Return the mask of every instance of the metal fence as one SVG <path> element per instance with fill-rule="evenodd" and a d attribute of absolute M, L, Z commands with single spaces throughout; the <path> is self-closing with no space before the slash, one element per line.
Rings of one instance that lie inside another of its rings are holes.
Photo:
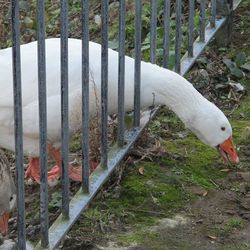
<path fill-rule="evenodd" d="M 61 149 L 63 157 L 62 162 L 62 203 L 61 214 L 49 229 L 48 206 L 47 159 L 46 76 L 45 35 L 44 0 L 37 0 L 37 24 L 38 58 L 39 111 L 40 131 L 40 164 L 41 174 L 40 197 L 40 213 L 41 239 L 36 248 L 53 249 L 57 247 L 62 239 L 80 215 L 90 202 L 117 165 L 119 164 L 157 110 L 157 108 L 145 113 L 146 121 L 140 125 L 140 88 L 141 74 L 140 70 L 141 54 L 141 30 L 142 0 L 135 0 L 135 45 L 134 56 L 135 60 L 134 67 L 134 128 L 125 131 L 124 118 L 124 101 L 125 39 L 125 20 L 126 0 L 119 0 L 119 50 L 118 105 L 118 127 L 117 146 L 108 150 L 107 126 L 108 122 L 108 91 L 108 17 L 109 1 L 101 0 L 101 44 L 102 48 L 101 59 L 101 163 L 89 177 L 89 51 L 89 0 L 82 0 L 82 102 L 82 152 L 83 174 L 82 187 L 70 201 L 69 197 L 68 158 L 69 139 L 68 78 L 68 4 L 66 0 L 60 0 L 61 8 L 61 117 L 62 131 L 61 135 L 62 143 Z M 181 60 L 182 29 L 182 0 L 176 0 L 175 5 L 175 71 L 183 75 L 188 71 L 210 40 L 232 14 L 232 4 L 225 1 L 220 1 L 220 9 L 216 7 L 218 0 L 211 0 L 211 2 L 200 0 L 199 8 L 199 36 L 194 40 L 194 28 L 195 0 L 188 0 L 188 42 L 187 51 Z M 19 0 L 12 0 L 12 13 L 13 71 L 15 118 L 15 136 L 17 191 L 18 246 L 21 250 L 26 248 L 24 178 L 22 128 L 21 69 L 20 54 L 19 5 Z M 163 54 L 163 67 L 168 67 L 169 63 L 170 29 L 170 13 L 171 5 L 169 0 L 165 0 L 163 13 L 164 23 Z M 150 59 L 151 63 L 156 63 L 157 31 L 157 0 L 151 0 L 150 51 Z M 216 16 L 221 9 L 228 9 L 223 16 Z M 206 12 L 210 12 L 210 20 L 206 24 Z"/>

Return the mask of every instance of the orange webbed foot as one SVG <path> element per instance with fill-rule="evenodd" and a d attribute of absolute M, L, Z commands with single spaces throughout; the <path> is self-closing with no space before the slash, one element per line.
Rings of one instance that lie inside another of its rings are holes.
<path fill-rule="evenodd" d="M 35 158 L 30 158 L 29 161 L 27 169 L 25 173 L 25 178 L 31 178 L 37 182 L 39 185 L 40 183 L 40 175 L 39 158 L 37 157 Z"/>
<path fill-rule="evenodd" d="M 71 165 L 69 165 L 69 178 L 73 180 L 74 181 L 76 181 L 81 182 L 82 180 L 82 166 L 75 167 Z M 90 173 L 91 173 L 95 170 L 98 165 L 98 163 L 94 161 L 90 161 L 89 164 Z"/>
<path fill-rule="evenodd" d="M 69 165 L 69 178 L 74 181 L 81 182 L 82 180 L 82 166 L 75 167 L 71 165 Z"/>
<path fill-rule="evenodd" d="M 30 158 L 27 170 L 26 169 L 25 176 L 26 178 L 30 178 L 34 180 L 35 180 L 36 183 L 40 184 L 40 171 L 39 158 L 37 157 L 33 158 Z M 61 173 L 60 169 L 57 165 L 48 171 L 48 183 L 50 186 L 54 186 L 57 182 L 61 175 Z"/>
<path fill-rule="evenodd" d="M 48 171 L 48 184 L 50 187 L 55 186 L 58 182 L 58 180 L 61 176 L 61 170 L 59 166 L 56 165 Z"/>

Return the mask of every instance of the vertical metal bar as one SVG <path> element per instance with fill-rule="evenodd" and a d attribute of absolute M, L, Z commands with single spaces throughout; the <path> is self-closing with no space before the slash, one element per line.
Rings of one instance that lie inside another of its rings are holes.
<path fill-rule="evenodd" d="M 194 12 L 195 8 L 194 4 L 194 0 L 189 0 L 189 12 L 188 29 L 188 55 L 189 57 L 193 57 L 193 50 L 194 36 L 193 31 L 194 33 Z"/>
<path fill-rule="evenodd" d="M 139 125 L 140 127 L 140 95 L 141 75 L 141 15 L 142 13 L 141 0 L 135 0 L 136 2 L 135 1 L 136 7 L 135 5 L 136 10 L 135 25 L 135 55 L 134 76 L 134 126 L 138 127 Z"/>
<path fill-rule="evenodd" d="M 211 17 L 210 24 L 212 28 L 216 28 L 215 27 L 216 21 L 215 23 L 216 17 L 216 0 L 211 0 Z"/>
<path fill-rule="evenodd" d="M 228 2 L 224 4 L 226 5 L 225 8 L 227 7 L 228 11 L 228 16 L 227 20 L 228 24 L 226 27 L 227 27 L 227 36 L 228 44 L 230 44 L 232 40 L 232 36 L 233 24 L 233 17 L 234 13 L 233 8 L 233 0 L 228 0 Z"/>
<path fill-rule="evenodd" d="M 12 0 L 11 5 L 12 36 L 13 46 L 12 52 L 13 66 L 13 83 L 14 105 L 15 133 L 15 142 L 16 164 L 17 193 L 17 215 L 18 249 L 26 249 L 26 238 L 25 215 L 25 202 L 24 179 L 23 156 L 23 137 L 22 114 L 22 101 L 21 78 L 21 72 L 20 49 L 20 37 L 19 14 L 19 0 Z"/>
<path fill-rule="evenodd" d="M 126 7 L 125 0 L 120 0 L 119 9 L 119 56 L 118 77 L 118 136 L 117 141 L 118 139 L 118 145 L 121 146 L 124 144 L 124 131 L 125 127 L 124 118 L 125 114 L 124 105 L 124 92 L 125 72 L 125 15 Z"/>
<path fill-rule="evenodd" d="M 101 18 L 102 20 L 102 40 L 101 61 L 101 117 L 102 121 L 101 132 L 101 163 L 104 168 L 108 167 L 107 166 L 108 158 L 108 143 L 107 134 L 108 112 L 108 5 L 109 1 L 107 0 L 102 0 Z"/>
<path fill-rule="evenodd" d="M 150 39 L 150 61 L 151 63 L 155 63 L 156 61 L 156 48 L 157 46 L 156 42 L 157 32 L 157 0 L 151 0 L 151 18 Z"/>
<path fill-rule="evenodd" d="M 175 70 L 178 74 L 180 72 L 180 68 L 181 52 L 181 35 L 182 37 L 181 25 L 182 5 L 182 1 L 180 0 L 176 0 L 176 28 L 175 45 Z"/>
<path fill-rule="evenodd" d="M 166 68 L 168 67 L 169 57 L 169 45 L 170 27 L 170 0 L 165 0 L 164 3 L 164 29 L 163 46 L 163 67 Z"/>
<path fill-rule="evenodd" d="M 40 151 L 40 174 L 41 172 L 40 181 L 41 181 L 40 188 L 40 213 L 41 235 L 41 244 L 43 248 L 47 247 L 49 242 L 48 235 L 48 186 L 47 153 L 47 122 L 46 85 L 46 73 L 45 50 L 45 35 L 44 4 L 44 0 L 38 0 L 36 9 L 37 15 L 37 29 L 38 51 L 38 85 L 39 93 L 38 91 L 39 101 L 39 115 Z"/>
<path fill-rule="evenodd" d="M 205 0 L 200 0 L 200 42 L 204 42 L 205 40 Z"/>
<path fill-rule="evenodd" d="M 61 125 L 62 127 L 61 132 L 62 144 L 61 148 L 62 152 L 62 161 L 61 165 L 62 173 L 62 213 L 65 218 L 68 218 L 69 214 L 69 183 L 68 168 L 69 162 L 68 158 L 69 138 L 69 118 L 68 114 L 69 110 L 68 104 L 68 5 L 67 0 L 60 0 L 61 8 L 61 14 L 60 18 L 61 28 Z"/>
<path fill-rule="evenodd" d="M 89 26 L 89 0 L 82 0 L 82 82 L 82 106 L 83 104 L 82 113 L 82 129 L 83 133 L 82 140 L 82 152 L 83 160 L 82 158 L 83 166 L 83 176 L 82 187 L 85 192 L 89 192 Z"/>

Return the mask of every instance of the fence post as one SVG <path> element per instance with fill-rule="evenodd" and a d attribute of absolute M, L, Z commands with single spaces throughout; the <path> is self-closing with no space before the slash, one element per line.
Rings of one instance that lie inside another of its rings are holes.
<path fill-rule="evenodd" d="M 216 7 L 216 12 L 217 16 L 224 16 L 226 19 L 225 23 L 221 29 L 218 32 L 216 36 L 216 41 L 218 46 L 226 46 L 230 45 L 232 37 L 232 33 L 233 13 L 233 0 L 217 0 Z"/>

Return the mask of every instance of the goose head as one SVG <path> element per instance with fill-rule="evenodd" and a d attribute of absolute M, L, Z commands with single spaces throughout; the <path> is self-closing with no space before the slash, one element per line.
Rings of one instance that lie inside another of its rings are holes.
<path fill-rule="evenodd" d="M 217 149 L 222 157 L 225 163 L 228 162 L 228 155 L 234 163 L 239 163 L 239 159 L 233 142 L 232 135 L 232 128 L 228 120 L 222 111 L 218 108 L 211 102 L 207 101 L 206 105 L 201 106 L 204 107 L 196 113 L 188 123 L 188 127 L 192 130 L 201 141 L 210 146 Z"/>
<path fill-rule="evenodd" d="M 8 223 L 10 212 L 15 206 L 16 202 L 16 191 L 14 182 L 11 175 L 10 168 L 8 161 L 6 157 L 3 152 L 3 151 L 0 150 L 0 232 L 2 235 L 6 235 L 8 231 Z"/>

